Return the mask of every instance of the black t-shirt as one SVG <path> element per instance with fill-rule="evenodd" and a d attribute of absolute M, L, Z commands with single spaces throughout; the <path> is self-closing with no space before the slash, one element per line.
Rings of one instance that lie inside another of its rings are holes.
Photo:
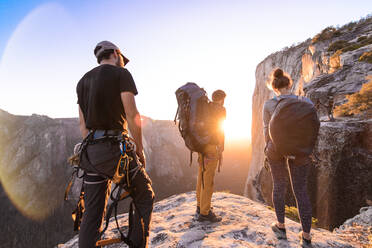
<path fill-rule="evenodd" d="M 111 130 L 123 130 L 123 124 L 125 121 L 125 114 L 124 107 L 121 100 L 121 92 L 131 92 L 136 96 L 138 93 L 134 81 L 130 73 L 127 69 L 107 64 L 105 64 L 97 67 L 86 73 L 80 80 L 77 85 L 78 104 L 82 110 L 84 117 L 86 126 L 88 129 Z"/>

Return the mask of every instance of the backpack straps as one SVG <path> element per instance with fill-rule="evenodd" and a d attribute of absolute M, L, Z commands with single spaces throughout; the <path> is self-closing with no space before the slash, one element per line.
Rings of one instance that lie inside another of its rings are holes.
<path fill-rule="evenodd" d="M 222 155 L 224 148 L 220 148 L 223 146 L 217 146 L 218 158 L 218 172 L 220 173 L 222 165 L 223 158 Z"/>
<path fill-rule="evenodd" d="M 84 197 L 84 184 L 83 182 L 81 189 L 79 199 L 77 206 L 73 212 L 72 213 L 72 218 L 74 222 L 74 231 L 79 231 L 82 218 L 85 210 Z"/>
<path fill-rule="evenodd" d="M 79 168 L 77 167 L 75 168 L 74 169 L 74 170 L 71 176 L 71 178 L 69 182 L 67 187 L 66 187 L 64 199 L 66 202 L 68 199 L 68 194 L 71 189 L 71 187 L 72 187 L 75 176 L 79 175 L 78 174 L 78 172 Z"/>
<path fill-rule="evenodd" d="M 203 153 L 202 155 L 202 172 L 201 177 L 203 190 L 204 188 L 204 178 L 205 164 L 205 160 L 204 162 L 205 157 Z"/>
<path fill-rule="evenodd" d="M 122 186 L 117 184 L 113 190 L 110 196 L 111 200 L 113 201 L 109 208 L 108 207 L 107 213 L 105 219 L 105 225 L 104 229 L 100 232 L 99 237 L 100 238 L 107 229 L 109 224 L 111 215 L 114 210 L 114 216 L 116 223 L 118 232 L 120 233 L 120 238 L 116 238 L 110 239 L 99 240 L 96 242 L 96 246 L 100 247 L 101 246 L 111 244 L 123 242 L 126 243 L 130 248 L 132 244 L 128 237 L 131 230 L 131 220 L 132 208 L 133 200 L 130 205 L 129 220 L 129 224 L 128 228 L 129 228 L 128 236 L 125 236 L 121 230 L 120 229 L 119 224 L 117 218 L 117 210 L 118 202 L 123 199 L 129 197 L 129 194 L 121 194 L 123 188 Z M 116 190 L 117 192 L 115 196 L 113 196 L 113 194 Z M 122 196 L 125 195 L 125 197 Z"/>
<path fill-rule="evenodd" d="M 190 161 L 189 165 L 191 168 L 192 162 L 192 157 L 193 151 L 190 150 Z"/>
<path fill-rule="evenodd" d="M 177 116 L 178 118 L 179 108 L 180 108 L 178 105 L 176 113 L 174 120 L 175 125 L 176 124 Z"/>
<path fill-rule="evenodd" d="M 285 99 L 287 98 L 279 98 L 281 97 L 277 98 L 275 97 L 273 98 L 277 100 L 277 102 L 274 109 L 273 110 L 271 114 L 271 116 L 272 116 L 279 104 L 279 103 Z"/>
<path fill-rule="evenodd" d="M 222 165 L 222 153 L 219 153 L 218 164 L 218 172 L 220 173 Z"/>

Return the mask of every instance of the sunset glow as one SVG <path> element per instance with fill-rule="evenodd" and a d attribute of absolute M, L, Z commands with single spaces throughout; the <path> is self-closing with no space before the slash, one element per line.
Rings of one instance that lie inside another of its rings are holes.
<path fill-rule="evenodd" d="M 251 134 L 250 136 L 251 125 L 250 121 L 248 122 L 243 121 L 238 117 L 239 118 L 232 119 L 227 119 L 220 125 L 222 126 L 224 131 L 225 131 L 225 137 L 226 141 L 232 140 L 231 141 L 237 140 L 250 139 Z"/>

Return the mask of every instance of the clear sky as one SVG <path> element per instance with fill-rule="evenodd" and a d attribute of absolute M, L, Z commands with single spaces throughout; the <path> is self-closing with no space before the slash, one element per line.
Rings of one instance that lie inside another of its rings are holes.
<path fill-rule="evenodd" d="M 195 82 L 206 89 L 210 96 L 215 89 L 222 89 L 226 91 L 227 124 L 231 130 L 242 130 L 241 136 L 250 136 L 251 100 L 255 82 L 255 66 L 270 54 L 294 43 L 303 41 L 330 25 L 340 25 L 357 20 L 372 12 L 372 0 L 308 1 L 190 0 L 184 1 L 170 0 L 144 1 L 140 0 L 72 1 L 52 1 L 40 0 L 12 1 L 0 0 L 0 109 L 19 115 L 41 114 L 53 117 L 78 117 L 77 109 L 76 84 L 83 74 L 97 65 L 93 52 L 96 43 L 102 40 L 110 40 L 119 46 L 124 54 L 131 60 L 127 67 L 134 77 L 139 93 L 136 99 L 140 113 L 155 119 L 173 119 L 177 107 L 174 91 L 185 82 Z"/>

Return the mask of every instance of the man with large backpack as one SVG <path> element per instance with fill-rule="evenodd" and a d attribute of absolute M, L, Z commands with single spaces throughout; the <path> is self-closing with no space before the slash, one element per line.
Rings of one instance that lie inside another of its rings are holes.
<path fill-rule="evenodd" d="M 277 69 L 273 72 L 268 87 L 275 92 L 275 97 L 266 101 L 264 105 L 263 112 L 264 133 L 266 145 L 264 151 L 270 166 L 273 182 L 273 202 L 277 218 L 277 222 L 272 224 L 271 228 L 279 239 L 286 239 L 285 218 L 285 198 L 288 181 L 288 172 L 291 179 L 291 183 L 296 200 L 302 227 L 302 232 L 299 234 L 301 246 L 307 248 L 311 247 L 311 238 L 310 234 L 312 219 L 312 210 L 310 200 L 307 191 L 307 178 L 311 163 L 310 156 L 314 148 L 318 134 L 319 126 L 320 125 L 315 107 L 310 99 L 291 94 L 292 81 L 288 75 L 285 75 L 281 69 Z"/>
<path fill-rule="evenodd" d="M 209 113 L 207 119 L 207 129 L 210 135 L 210 140 L 205 148 L 204 153 L 198 153 L 198 161 L 199 165 L 196 190 L 197 206 L 198 221 L 203 221 L 218 222 L 222 220 L 222 218 L 214 213 L 211 208 L 211 202 L 213 193 L 214 179 L 217 166 L 219 166 L 222 161 L 222 153 L 224 149 L 224 133 L 222 129 L 222 123 L 226 117 L 226 110 L 223 106 L 226 95 L 224 91 L 218 90 L 212 93 L 212 102 L 209 103 Z"/>
<path fill-rule="evenodd" d="M 151 181 L 145 170 L 145 159 L 142 142 L 141 119 L 135 103 L 134 97 L 137 93 L 136 86 L 130 73 L 124 66 L 130 61 L 123 56 L 118 47 L 109 41 L 102 41 L 94 48 L 94 53 L 100 65 L 87 72 L 80 80 L 77 86 L 77 90 L 79 109 L 80 129 L 84 139 L 80 154 L 80 168 L 84 170 L 83 183 L 83 194 L 85 211 L 83 213 L 79 235 L 79 248 L 89 248 L 100 246 L 99 240 L 102 234 L 102 223 L 110 190 L 110 184 L 113 179 L 116 184 L 120 186 L 117 191 L 123 190 L 127 191 L 132 199 L 128 237 L 124 236 L 121 232 L 119 240 L 123 241 L 131 247 L 147 247 L 151 217 L 153 207 L 154 195 L 151 185 Z M 110 207 L 105 222 L 109 220 L 112 209 Z M 115 204 L 121 199 L 120 194 L 117 198 L 113 199 Z M 127 134 L 128 127 L 133 138 L 129 138 Z"/>
<path fill-rule="evenodd" d="M 221 221 L 221 218 L 215 215 L 211 208 L 211 201 L 213 192 L 214 176 L 217 165 L 221 163 L 224 146 L 224 134 L 221 127 L 221 122 L 225 119 L 226 111 L 223 105 L 226 94 L 221 90 L 215 91 L 212 96 L 212 102 L 210 102 L 204 90 L 194 83 L 187 83 L 176 91 L 178 106 L 177 114 L 175 120 L 178 116 L 179 124 L 179 130 L 185 142 L 190 151 L 190 164 L 192 160 L 192 152 L 197 152 L 199 165 L 197 185 L 196 191 L 198 220 L 216 222 Z"/>

